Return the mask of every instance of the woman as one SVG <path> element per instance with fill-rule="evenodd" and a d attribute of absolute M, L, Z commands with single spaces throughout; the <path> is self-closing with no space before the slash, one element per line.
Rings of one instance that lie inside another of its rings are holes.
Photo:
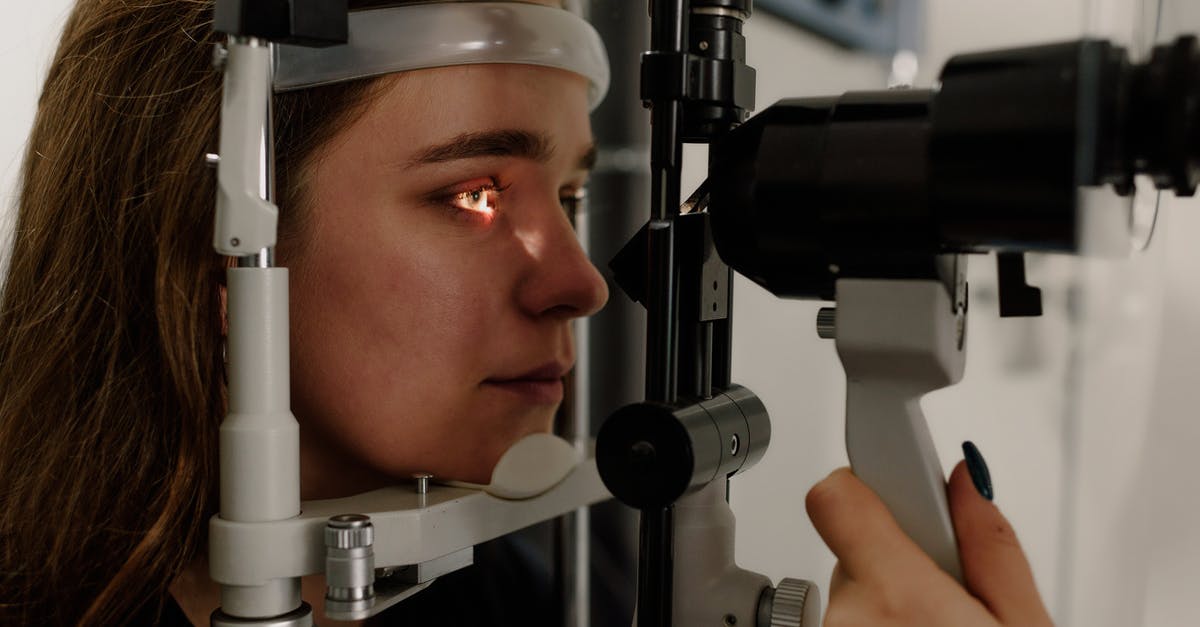
<path fill-rule="evenodd" d="M 16 236 L 0 314 L 0 466 L 1 624 L 119 624 L 162 619 L 178 606 L 193 624 L 205 624 L 218 601 L 204 559 L 206 521 L 215 512 L 216 434 L 224 412 L 222 276 L 228 262 L 210 249 L 215 175 L 203 166 L 203 155 L 216 149 L 221 76 L 210 67 L 212 2 L 201 0 L 80 0 L 69 19 L 46 82 L 25 163 Z M 427 69 L 284 94 L 276 99 L 277 162 L 281 231 L 276 259 L 291 270 L 293 408 L 301 427 L 302 499 L 331 498 L 370 490 L 422 470 L 442 477 L 485 483 L 499 455 L 521 436 L 548 429 L 562 395 L 561 377 L 573 364 L 569 321 L 596 311 L 607 298 L 604 282 L 577 245 L 562 203 L 583 188 L 592 153 L 586 78 L 565 71 L 524 64 Z M 305 600 L 319 602 L 321 582 L 306 582 Z M 350 2 L 354 9 L 400 2 Z"/>

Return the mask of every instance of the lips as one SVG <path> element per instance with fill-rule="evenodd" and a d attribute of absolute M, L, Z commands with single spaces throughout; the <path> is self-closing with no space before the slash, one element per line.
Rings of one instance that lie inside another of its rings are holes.
<path fill-rule="evenodd" d="M 550 362 L 514 376 L 503 376 L 490 378 L 482 382 L 484 386 L 517 396 L 537 404 L 557 404 L 563 399 L 563 378 L 570 369 L 570 365 L 562 362 Z"/>

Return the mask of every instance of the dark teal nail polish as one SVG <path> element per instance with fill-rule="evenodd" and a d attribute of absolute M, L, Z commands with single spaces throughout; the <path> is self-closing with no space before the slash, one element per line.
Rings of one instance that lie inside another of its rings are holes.
<path fill-rule="evenodd" d="M 971 441 L 965 441 L 962 445 L 965 462 L 973 483 L 980 495 L 990 501 L 993 500 L 994 493 L 990 475 L 986 462 L 977 447 Z"/>

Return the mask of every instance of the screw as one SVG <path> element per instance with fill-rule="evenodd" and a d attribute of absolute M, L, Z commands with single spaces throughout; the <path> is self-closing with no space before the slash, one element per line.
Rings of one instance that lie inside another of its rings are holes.
<path fill-rule="evenodd" d="M 657 452 L 653 444 L 644 440 L 639 440 L 630 447 L 629 454 L 629 460 L 635 469 L 646 471 L 652 470 L 655 464 Z"/>
<path fill-rule="evenodd" d="M 731 435 L 730 446 L 730 450 L 731 456 L 737 456 L 740 449 L 740 440 L 737 434 Z"/>
<path fill-rule="evenodd" d="M 235 237 L 230 240 L 230 243 L 232 247 L 237 247 L 241 245 L 240 239 Z"/>
<path fill-rule="evenodd" d="M 429 483 L 433 476 L 432 474 L 426 473 L 414 473 L 412 476 L 416 483 L 416 492 L 419 494 L 426 494 L 428 491 Z"/>
<path fill-rule="evenodd" d="M 699 44 L 699 49 L 702 51 L 706 51 L 709 47 L 709 43 L 706 41 L 701 41 Z"/>

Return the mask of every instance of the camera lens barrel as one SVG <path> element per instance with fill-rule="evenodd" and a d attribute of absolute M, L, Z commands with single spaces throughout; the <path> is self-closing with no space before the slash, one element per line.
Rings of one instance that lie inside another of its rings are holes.
<path fill-rule="evenodd" d="M 830 299 L 838 277 L 931 278 L 938 276 L 932 257 L 943 253 L 1051 251 L 1074 252 L 1081 250 L 1079 187 L 1111 185 L 1115 193 L 1129 194 L 1135 174 L 1148 173 L 1159 188 L 1190 196 L 1200 178 L 1200 57 L 1195 38 L 1185 37 L 1157 49 L 1148 63 L 1134 66 L 1120 47 L 1094 40 L 956 56 L 944 67 L 938 89 L 853 92 L 836 97 L 783 100 L 716 141 L 710 152 L 711 208 L 715 242 L 726 263 L 780 296 Z"/>

